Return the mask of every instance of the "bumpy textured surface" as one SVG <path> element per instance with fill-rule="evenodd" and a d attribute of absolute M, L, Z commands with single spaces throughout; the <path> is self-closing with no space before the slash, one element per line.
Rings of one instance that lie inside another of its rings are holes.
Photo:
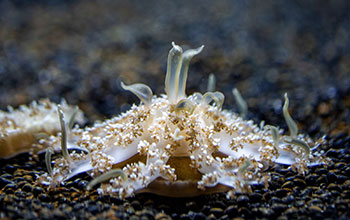
<path fill-rule="evenodd" d="M 173 43 L 173 47 L 169 52 L 165 85 L 166 94 L 160 97 L 152 96 L 152 91 L 146 84 L 134 84 L 127 86 L 122 82 L 122 87 L 132 92 L 139 97 L 141 102 L 138 106 L 134 105 L 126 112 L 103 122 L 97 122 L 91 127 L 80 128 L 76 127 L 70 130 L 67 135 L 63 126 L 61 134 L 40 140 L 43 145 L 55 149 L 62 150 L 62 157 L 54 161 L 54 168 L 51 172 L 51 159 L 46 160 L 49 172 L 39 178 L 37 182 L 54 187 L 71 178 L 83 172 L 88 172 L 95 178 L 87 188 L 89 190 L 98 183 L 102 183 L 98 190 L 99 194 L 115 194 L 123 199 L 146 189 L 154 193 L 148 186 L 156 182 L 161 182 L 165 185 L 156 189 L 164 195 L 189 196 L 205 193 L 206 189 L 218 188 L 220 184 L 231 189 L 228 194 L 228 198 L 239 192 L 251 192 L 251 184 L 262 183 L 267 186 L 271 177 L 269 171 L 265 172 L 269 166 L 274 167 L 276 163 L 286 165 L 302 174 L 308 173 L 308 166 L 324 164 L 330 162 L 322 156 L 322 151 L 312 152 L 310 145 L 316 150 L 320 145 L 326 141 L 323 136 L 319 142 L 315 142 L 304 134 L 298 134 L 298 128 L 288 112 L 289 100 L 286 93 L 283 108 L 283 114 L 289 129 L 289 135 L 283 135 L 283 131 L 273 126 L 262 123 L 258 126 L 250 120 L 246 120 L 236 113 L 222 109 L 224 95 L 220 92 L 209 91 L 204 94 L 197 93 L 187 96 L 185 90 L 189 60 L 203 48 L 183 51 L 181 47 Z M 61 124 L 64 124 L 64 111 L 60 110 Z M 68 153 L 66 147 L 81 150 Z M 194 189 L 188 189 L 189 182 L 195 183 Z M 239 103 L 245 102 L 241 96 Z M 173 189 L 170 184 L 178 187 Z"/>
<path fill-rule="evenodd" d="M 40 139 L 56 134 L 61 130 L 57 110 L 58 105 L 46 99 L 43 99 L 38 102 L 34 100 L 29 106 L 21 105 L 18 109 L 14 109 L 8 106 L 8 111 L 0 111 L 0 158 L 9 158 L 24 152 L 38 152 L 44 149 L 39 145 Z M 71 118 L 71 124 L 77 123 L 84 124 L 84 116 L 77 106 L 69 106 L 64 100 L 59 104 L 64 111 L 65 118 Z"/>
<path fill-rule="evenodd" d="M 125 93 L 120 86 L 121 79 L 128 84 L 140 81 L 150 86 L 156 95 L 163 93 L 166 54 L 171 40 L 183 45 L 198 46 L 205 44 L 205 49 L 201 55 L 193 59 L 187 84 L 187 94 L 197 91 L 205 92 L 209 72 L 217 75 L 217 90 L 222 91 L 226 97 L 224 108 L 237 110 L 230 92 L 236 86 L 248 103 L 249 111 L 248 118 L 256 121 L 264 120 L 269 124 L 278 125 L 287 130 L 282 114 L 283 93 L 288 92 L 291 104 L 290 111 L 301 131 L 310 134 L 314 140 L 326 134 L 329 143 L 321 148 L 332 161 L 328 164 L 311 168 L 307 176 L 301 176 L 291 170 L 278 167 L 273 171 L 270 187 L 266 189 L 259 185 L 254 186 L 252 194 L 237 194 L 235 199 L 227 200 L 224 194 L 215 194 L 197 198 L 171 199 L 145 194 L 123 201 L 113 196 L 98 196 L 96 191 L 88 192 L 84 189 L 91 177 L 83 174 L 69 181 L 59 190 L 51 191 L 44 187 L 32 185 L 36 178 L 46 172 L 43 155 L 31 162 L 26 153 L 10 160 L 1 160 L 1 178 L 0 217 L 45 218 L 90 218 L 126 218 L 130 217 L 195 219 L 235 217 L 289 218 L 306 217 L 349 217 L 349 158 L 349 125 L 350 89 L 349 76 L 350 50 L 348 42 L 350 25 L 348 1 L 320 1 L 284 3 L 278 1 L 220 2 L 204 1 L 188 3 L 122 2 L 102 1 L 45 2 L 41 1 L 0 1 L 0 41 L 0 105 L 3 110 L 7 105 L 16 106 L 47 97 L 57 102 L 63 97 L 71 104 L 77 104 L 86 112 L 90 122 L 117 114 L 130 108 L 131 104 L 139 101 L 130 93 Z"/>

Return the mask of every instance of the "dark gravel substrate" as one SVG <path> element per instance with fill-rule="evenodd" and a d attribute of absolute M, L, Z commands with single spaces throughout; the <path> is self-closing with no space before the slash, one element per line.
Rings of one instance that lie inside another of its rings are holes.
<path fill-rule="evenodd" d="M 350 219 L 350 30 L 350 1 L 296 1 L 292 2 L 272 1 L 180 1 L 176 3 L 152 1 L 132 1 L 124 2 L 104 0 L 94 1 L 17 1 L 0 1 L 0 108 L 5 109 L 7 105 L 17 106 L 46 96 L 57 103 L 62 97 L 72 104 L 77 104 L 85 111 L 90 123 L 98 119 L 110 117 L 128 109 L 132 103 L 138 102 L 137 98 L 121 89 L 120 80 L 130 83 L 140 82 L 148 84 L 157 95 L 163 92 L 167 54 L 171 41 L 194 48 L 205 43 L 205 50 L 193 60 L 187 85 L 187 92 L 205 91 L 208 75 L 215 72 L 217 79 L 217 89 L 225 94 L 225 108 L 236 110 L 231 92 L 232 87 L 237 87 L 248 102 L 250 112 L 248 117 L 256 122 L 261 120 L 286 128 L 281 111 L 283 93 L 288 92 L 291 102 L 290 110 L 300 129 L 315 139 L 327 134 L 328 143 L 320 148 L 331 160 L 329 164 L 312 167 L 307 175 L 301 176 L 284 167 L 277 167 L 271 170 L 273 177 L 268 190 L 257 184 L 252 194 L 237 194 L 235 199 L 227 200 L 223 193 L 191 198 L 174 199 L 147 194 L 141 194 L 123 201 L 111 196 L 99 197 L 95 191 L 89 192 L 84 189 L 90 178 L 85 173 L 73 179 L 54 192 L 33 184 L 38 175 L 46 172 L 43 154 L 34 159 L 28 154 L 21 154 L 9 160 L 0 160 L 0 218 L 49 219 L 140 219 L 224 219 L 229 218 L 310 219 Z"/>

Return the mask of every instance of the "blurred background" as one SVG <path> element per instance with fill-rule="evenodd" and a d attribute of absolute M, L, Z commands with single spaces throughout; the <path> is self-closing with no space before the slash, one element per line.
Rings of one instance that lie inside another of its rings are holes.
<path fill-rule="evenodd" d="M 294 118 L 299 121 L 301 129 L 306 130 L 312 135 L 319 136 L 332 130 L 344 130 L 349 132 L 350 82 L 350 46 L 349 42 L 350 18 L 350 2 L 346 0 L 322 1 L 279 1 L 275 0 L 223 1 L 125 1 L 99 0 L 94 1 L 72 0 L 50 1 L 0 0 L 0 108 L 5 110 L 7 105 L 16 106 L 47 97 L 56 102 L 64 98 L 71 104 L 77 104 L 85 111 L 90 123 L 97 119 L 103 119 L 127 110 L 132 104 L 140 102 L 134 95 L 121 89 L 120 81 L 127 83 L 144 83 L 150 86 L 155 94 L 163 94 L 167 55 L 173 41 L 185 48 L 195 48 L 201 45 L 205 45 L 203 52 L 192 60 L 187 85 L 187 94 L 197 91 L 205 92 L 209 74 L 215 73 L 217 81 L 217 90 L 225 94 L 225 108 L 237 110 L 231 91 L 233 87 L 237 87 L 248 103 L 250 113 L 247 117 L 257 121 L 262 120 L 285 127 L 281 113 L 284 92 L 288 92 L 291 102 L 290 110 Z"/>

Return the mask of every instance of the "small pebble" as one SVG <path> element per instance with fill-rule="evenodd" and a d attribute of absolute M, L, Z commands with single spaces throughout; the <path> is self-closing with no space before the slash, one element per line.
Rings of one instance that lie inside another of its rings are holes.
<path fill-rule="evenodd" d="M 239 206 L 243 206 L 247 205 L 249 201 L 249 197 L 245 195 L 240 195 L 237 199 L 237 203 Z"/>
<path fill-rule="evenodd" d="M 8 184 L 13 184 L 13 181 L 10 180 L 3 177 L 0 177 L 0 189 L 1 189 Z"/>
<path fill-rule="evenodd" d="M 309 209 L 311 212 L 317 212 L 321 213 L 324 211 L 318 206 L 310 206 Z"/>
<path fill-rule="evenodd" d="M 214 216 L 218 218 L 223 215 L 223 209 L 219 208 L 211 208 L 209 212 L 213 214 L 214 214 Z"/>
<path fill-rule="evenodd" d="M 38 198 L 43 202 L 50 202 L 50 199 L 48 195 L 44 193 L 40 193 L 42 194 L 39 194 Z"/>
<path fill-rule="evenodd" d="M 233 205 L 232 205 L 228 207 L 227 207 L 224 212 L 224 214 L 228 215 L 229 217 L 233 217 L 237 215 L 238 211 L 238 210 L 237 206 Z"/>
<path fill-rule="evenodd" d="M 196 220 L 204 220 L 206 219 L 206 215 L 200 212 L 195 212 L 189 211 L 189 214 L 188 215 L 191 219 Z"/>
<path fill-rule="evenodd" d="M 286 210 L 288 206 L 284 204 L 280 203 L 276 203 L 271 206 L 271 207 L 275 213 L 281 213 L 285 210 Z"/>
<path fill-rule="evenodd" d="M 32 185 L 28 184 L 25 184 L 22 188 L 23 191 L 28 192 L 32 192 L 33 188 Z"/>
<path fill-rule="evenodd" d="M 257 193 L 251 193 L 249 196 L 249 202 L 253 203 L 257 203 L 261 202 L 263 196 L 261 194 Z"/>
<path fill-rule="evenodd" d="M 284 183 L 281 187 L 283 188 L 292 189 L 294 187 L 294 183 L 292 181 L 288 181 Z"/>
<path fill-rule="evenodd" d="M 304 187 L 307 185 L 305 181 L 301 179 L 297 178 L 298 179 L 294 179 L 293 182 L 295 186 Z"/>

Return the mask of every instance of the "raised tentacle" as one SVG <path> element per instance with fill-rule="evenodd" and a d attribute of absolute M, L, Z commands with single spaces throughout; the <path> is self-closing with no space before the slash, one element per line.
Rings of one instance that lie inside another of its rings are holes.
<path fill-rule="evenodd" d="M 168 99 L 171 103 L 175 103 L 177 98 L 179 81 L 179 76 L 181 68 L 182 62 L 182 57 L 183 51 L 181 47 L 172 42 L 172 44 L 173 48 L 169 51 L 168 57 L 167 70 L 165 82 L 165 89 L 167 96 L 168 94 Z"/>
<path fill-rule="evenodd" d="M 186 96 L 185 92 L 186 84 L 188 73 L 189 64 L 191 60 L 194 56 L 198 54 L 203 50 L 204 46 L 204 45 L 201 46 L 195 49 L 191 49 L 187 50 L 183 53 L 182 59 L 182 63 L 178 81 L 178 89 L 177 100 L 185 98 Z"/>
<path fill-rule="evenodd" d="M 289 103 L 289 101 L 287 93 L 285 93 L 284 98 L 285 98 L 285 102 L 283 106 L 283 115 L 284 117 L 290 132 L 290 136 L 292 137 L 296 137 L 298 132 L 298 128 L 295 122 L 290 115 L 288 111 Z"/>
<path fill-rule="evenodd" d="M 63 156 L 67 161 L 69 163 L 73 162 L 69 154 L 67 146 L 67 134 L 66 125 L 63 112 L 61 106 L 62 105 L 57 105 L 57 106 L 59 117 L 61 129 L 61 148 Z"/>
<path fill-rule="evenodd" d="M 122 81 L 121 83 L 121 87 L 125 90 L 132 92 L 135 95 L 144 103 L 148 106 L 151 104 L 152 100 L 153 93 L 151 89 L 147 85 L 138 83 L 137 84 L 127 85 L 125 85 Z"/>

